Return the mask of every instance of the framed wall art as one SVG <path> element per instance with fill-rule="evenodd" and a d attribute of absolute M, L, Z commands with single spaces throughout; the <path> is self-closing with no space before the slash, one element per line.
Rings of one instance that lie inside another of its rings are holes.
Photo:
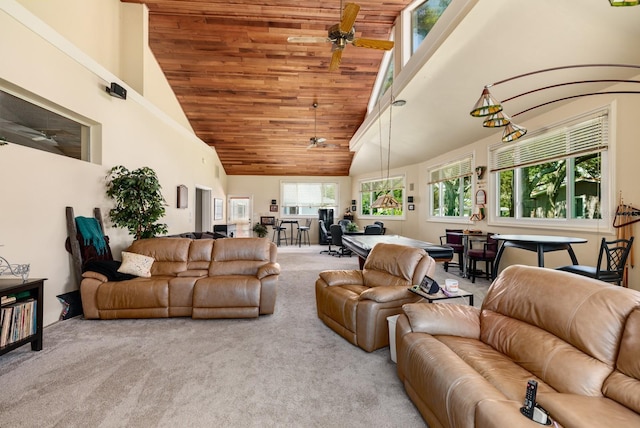
<path fill-rule="evenodd" d="M 224 208 L 222 199 L 214 198 L 214 220 L 222 220 L 223 218 L 223 208 Z"/>
<path fill-rule="evenodd" d="M 183 185 L 178 185 L 177 188 L 177 208 L 183 209 L 188 208 L 188 190 L 187 186 Z"/>

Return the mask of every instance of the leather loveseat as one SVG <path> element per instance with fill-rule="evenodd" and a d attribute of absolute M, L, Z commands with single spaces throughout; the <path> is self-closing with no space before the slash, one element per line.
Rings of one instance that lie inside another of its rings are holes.
<path fill-rule="evenodd" d="M 407 290 L 413 284 L 417 284 L 427 275 L 432 276 L 435 269 L 435 262 L 423 249 L 395 244 L 379 243 L 373 247 L 366 260 L 362 270 L 330 270 L 321 272 L 316 282 L 316 300 L 318 317 L 329 327 L 353 344 L 369 352 L 389 345 L 389 334 L 387 317 L 399 314 L 403 304 L 417 301 L 421 298 Z"/>
<path fill-rule="evenodd" d="M 548 269 L 513 265 L 504 270 L 488 291 L 481 308 L 445 303 L 418 303 L 405 305 L 396 325 L 397 357 L 397 372 L 408 394 L 431 428 L 452 427 L 542 427 L 520 413 L 528 380 L 538 381 L 537 401 L 560 427 L 640 427 L 640 293 L 569 273 Z"/>
<path fill-rule="evenodd" d="M 150 269 L 151 277 L 140 277 L 119 281 L 111 281 L 105 274 L 92 271 L 84 271 L 80 289 L 84 315 L 88 319 L 188 317 L 199 318 L 245 318 L 274 313 L 276 290 L 280 267 L 276 261 L 277 247 L 266 238 L 203 239 L 173 238 L 140 239 L 133 242 L 126 252 L 148 256 L 154 259 Z"/>

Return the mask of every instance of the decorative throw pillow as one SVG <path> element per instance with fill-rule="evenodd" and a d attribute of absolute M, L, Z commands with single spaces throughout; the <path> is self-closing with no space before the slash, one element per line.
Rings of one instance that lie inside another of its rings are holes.
<path fill-rule="evenodd" d="M 143 277 L 151 277 L 150 269 L 155 259 L 154 258 L 139 254 L 123 251 L 122 254 L 122 263 L 117 272 Z"/>

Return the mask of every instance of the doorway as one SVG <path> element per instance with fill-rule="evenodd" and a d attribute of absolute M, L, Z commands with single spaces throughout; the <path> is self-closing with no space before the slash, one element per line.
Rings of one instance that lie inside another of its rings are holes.
<path fill-rule="evenodd" d="M 196 186 L 195 215 L 195 232 L 209 232 L 212 230 L 211 209 L 212 206 L 211 201 L 211 189 L 204 188 Z"/>
<path fill-rule="evenodd" d="M 228 201 L 228 215 L 229 219 L 228 223 L 236 225 L 236 237 L 250 237 L 253 235 L 252 230 L 252 221 L 251 217 L 252 209 L 252 197 L 242 196 L 229 196 Z"/>

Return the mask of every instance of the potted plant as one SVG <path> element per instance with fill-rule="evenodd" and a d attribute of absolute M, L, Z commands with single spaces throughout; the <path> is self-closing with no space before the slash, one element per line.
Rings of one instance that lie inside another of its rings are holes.
<path fill-rule="evenodd" d="M 258 223 L 257 221 L 252 230 L 255 232 L 258 237 L 262 238 L 267 236 L 268 232 L 268 230 L 266 226 L 259 222 Z"/>
<path fill-rule="evenodd" d="M 346 227 L 347 232 L 356 232 L 358 229 L 357 224 L 353 222 L 351 222 L 347 224 Z"/>
<path fill-rule="evenodd" d="M 135 239 L 150 238 L 167 233 L 167 225 L 156 222 L 165 215 L 165 201 L 161 193 L 161 187 L 154 170 L 148 167 L 144 167 L 131 171 L 123 166 L 114 166 L 107 175 L 106 194 L 115 201 L 116 206 L 109 211 L 109 216 L 114 226 L 128 229 Z"/>

